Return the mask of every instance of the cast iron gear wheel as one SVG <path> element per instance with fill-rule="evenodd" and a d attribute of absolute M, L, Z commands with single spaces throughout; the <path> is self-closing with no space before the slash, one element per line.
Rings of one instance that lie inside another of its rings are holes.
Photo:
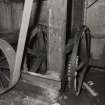
<path fill-rule="evenodd" d="M 2 94 L 8 91 L 13 87 L 14 87 L 14 85 L 18 82 L 13 80 L 15 79 L 13 78 L 20 78 L 18 77 L 17 77 L 16 73 L 17 75 L 17 71 L 14 71 L 15 57 L 16 54 L 14 49 L 13 49 L 9 43 L 4 40 L 0 39 L 0 49 L 4 56 L 3 55 L 3 59 L 6 59 L 7 64 L 8 62 L 7 68 L 5 67 L 3 68 L 1 65 L 0 70 L 0 83 L 1 85 L 0 90 L 0 94 Z M 2 56 L 0 61 L 2 62 Z M 5 69 L 8 69 L 8 71 L 6 70 Z"/>
<path fill-rule="evenodd" d="M 26 60 L 30 62 L 28 63 L 27 61 L 28 66 L 30 71 L 43 74 L 46 72 L 47 66 L 47 33 L 46 26 L 40 25 L 38 25 L 32 32 L 32 34 L 29 41 L 28 48 L 28 54 L 27 59 L 29 60 Z"/>
<path fill-rule="evenodd" d="M 68 65 L 67 69 L 68 69 L 67 73 L 68 77 L 68 84 L 69 88 L 73 89 L 73 91 L 77 94 L 75 95 L 79 95 L 82 85 L 85 75 L 89 66 L 90 50 L 90 43 L 91 39 L 89 27 L 88 29 L 87 26 L 83 26 L 81 30 L 80 28 L 80 30 L 76 32 L 74 39 L 74 42 L 72 51 L 71 56 L 70 54 L 68 58 L 68 62 L 67 66 Z"/>

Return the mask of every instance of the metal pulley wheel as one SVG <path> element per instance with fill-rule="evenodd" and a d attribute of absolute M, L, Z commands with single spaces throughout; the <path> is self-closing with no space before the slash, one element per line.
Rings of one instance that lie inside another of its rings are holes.
<path fill-rule="evenodd" d="M 38 25 L 32 32 L 31 38 L 30 38 L 28 46 L 28 47 L 27 62 L 29 70 L 33 72 L 35 72 L 43 74 L 46 72 L 47 66 L 47 33 L 46 26 L 40 25 Z"/>
<path fill-rule="evenodd" d="M 0 39 L 0 51 L 1 49 L 0 53 L 0 57 L 1 55 L 0 60 L 0 94 L 2 94 L 6 92 L 13 87 L 13 86 L 17 83 L 13 81 L 15 77 L 13 76 L 15 72 L 14 71 L 15 56 L 16 55 L 14 49 L 10 46 L 12 45 L 8 45 L 10 44 L 4 40 Z M 16 73 L 15 76 L 17 76 Z"/>
<path fill-rule="evenodd" d="M 90 53 L 90 41 L 91 39 L 90 34 L 90 30 L 85 26 L 83 26 L 81 30 L 80 28 L 80 31 L 77 31 L 74 38 L 74 42 L 73 46 L 72 53 L 70 56 L 69 54 L 67 67 L 68 71 L 67 73 L 68 77 L 68 85 L 71 90 L 72 88 L 71 92 L 72 90 L 77 94 L 75 95 L 79 95 L 82 85 L 86 72 L 88 68 Z"/>

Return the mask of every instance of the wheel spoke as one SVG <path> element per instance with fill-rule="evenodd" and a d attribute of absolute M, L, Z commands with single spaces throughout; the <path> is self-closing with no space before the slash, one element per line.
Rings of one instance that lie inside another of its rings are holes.
<path fill-rule="evenodd" d="M 5 70 L 9 70 L 9 69 L 8 65 L 2 66 L 0 64 L 0 70 L 3 70 L 1 69 Z"/>
<path fill-rule="evenodd" d="M 10 80 L 8 76 L 2 71 L 2 73 L 0 70 L 0 75 L 1 73 L 3 77 L 9 82 Z"/>
<path fill-rule="evenodd" d="M 79 95 L 80 93 L 83 82 L 86 72 L 88 67 L 86 65 L 79 74 L 77 80 L 78 87 L 76 93 L 76 95 Z"/>
<path fill-rule="evenodd" d="M 0 77 L 0 85 L 1 87 L 0 88 L 4 89 L 2 88 L 4 88 L 2 79 Z"/>
<path fill-rule="evenodd" d="M 37 72 L 37 71 L 41 64 L 41 59 L 39 59 L 41 58 L 37 59 L 36 63 L 35 61 L 34 64 L 33 63 L 32 67 L 30 71 L 32 71 Z"/>

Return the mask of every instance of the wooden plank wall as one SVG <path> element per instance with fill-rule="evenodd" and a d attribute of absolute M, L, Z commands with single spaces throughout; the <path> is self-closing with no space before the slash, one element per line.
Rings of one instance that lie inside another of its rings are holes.
<path fill-rule="evenodd" d="M 16 30 L 20 30 L 19 29 L 21 22 L 22 12 L 23 8 L 23 4 L 21 3 L 16 4 L 18 3 L 7 3 L 1 2 L 0 5 L 0 31 L 3 31 L 12 32 Z"/>
<path fill-rule="evenodd" d="M 8 32 L 12 32 L 17 31 L 20 29 L 22 16 L 23 10 L 23 6 L 24 6 L 23 2 L 5 2 L 5 3 L 2 1 L 0 1 L 0 31 L 3 32 L 1 31 L 5 32 L 4 31 Z M 46 23 L 47 19 L 46 15 L 47 16 L 48 16 L 47 13 L 48 13 L 47 10 L 46 2 L 44 2 L 42 6 L 41 13 L 41 19 L 38 19 L 42 22 L 40 23 Z M 35 2 L 34 1 L 31 15 L 30 24 L 31 25 L 33 25 L 34 24 L 35 14 L 37 6 L 37 3 Z"/>

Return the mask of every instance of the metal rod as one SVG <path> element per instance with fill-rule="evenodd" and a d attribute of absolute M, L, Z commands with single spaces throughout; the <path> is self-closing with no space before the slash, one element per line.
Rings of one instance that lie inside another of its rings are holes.
<path fill-rule="evenodd" d="M 84 82 L 83 81 L 83 86 L 89 91 L 92 96 L 97 96 L 99 94 L 96 92 Z"/>

